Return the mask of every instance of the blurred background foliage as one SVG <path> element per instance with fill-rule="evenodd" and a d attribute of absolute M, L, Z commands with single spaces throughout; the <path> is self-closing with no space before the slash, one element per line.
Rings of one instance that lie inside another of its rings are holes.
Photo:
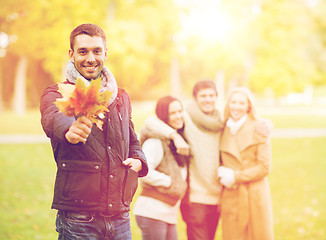
<path fill-rule="evenodd" d="M 222 79 L 226 90 L 237 85 L 245 85 L 251 88 L 253 92 L 260 94 L 270 93 L 277 98 L 293 92 L 301 92 L 308 85 L 318 87 L 326 86 L 326 2 L 321 0 L 251 0 L 237 1 L 207 0 L 203 1 L 195 0 L 99 0 L 95 1 L 59 0 L 0 0 L 0 109 L 14 109 L 16 113 L 22 112 L 27 108 L 36 108 L 39 104 L 39 99 L 45 87 L 54 82 L 62 82 L 65 65 L 68 59 L 69 35 L 73 28 L 80 24 L 89 22 L 97 24 L 105 30 L 108 40 L 109 57 L 107 64 L 117 79 L 119 86 L 125 88 L 131 96 L 132 100 L 155 100 L 164 94 L 176 94 L 180 96 L 189 97 L 194 83 L 201 78 Z"/>

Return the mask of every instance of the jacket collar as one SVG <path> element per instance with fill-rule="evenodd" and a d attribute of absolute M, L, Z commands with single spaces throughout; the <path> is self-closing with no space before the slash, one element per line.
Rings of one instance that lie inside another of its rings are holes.
<path fill-rule="evenodd" d="M 241 159 L 241 152 L 248 148 L 249 146 L 262 142 L 266 141 L 266 137 L 262 136 L 257 133 L 256 134 L 255 126 L 257 122 L 258 121 L 251 119 L 253 118 L 248 117 L 246 121 L 239 130 L 236 135 L 233 136 L 230 131 L 229 127 L 225 127 L 225 128 L 222 135 L 220 145 L 220 151 L 226 152 L 233 155 L 234 156 L 238 159 Z"/>

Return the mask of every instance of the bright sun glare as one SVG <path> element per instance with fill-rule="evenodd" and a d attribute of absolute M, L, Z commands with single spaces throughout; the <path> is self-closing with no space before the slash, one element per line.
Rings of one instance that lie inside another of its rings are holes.
<path fill-rule="evenodd" d="M 221 43 L 225 43 L 242 27 L 246 24 L 246 20 L 255 15 L 260 14 L 260 5 L 245 6 L 249 7 L 249 11 L 245 17 L 236 16 L 227 10 L 222 0 L 204 0 L 206 1 L 196 0 L 189 1 L 183 0 L 175 0 L 176 4 L 184 6 L 188 9 L 180 16 L 181 18 L 183 28 L 180 34 L 181 34 L 183 38 L 187 38 L 191 36 L 200 36 L 203 40 L 208 41 L 217 41 Z"/>
<path fill-rule="evenodd" d="M 209 40 L 215 40 L 224 41 L 228 35 L 228 34 L 231 29 L 231 23 L 229 17 L 224 13 L 220 11 L 216 11 L 216 9 L 212 9 L 206 8 L 208 9 L 195 9 L 191 10 L 189 15 L 183 18 L 182 23 L 183 21 L 183 30 L 186 34 L 190 35 L 199 35 L 203 38 Z"/>
<path fill-rule="evenodd" d="M 192 36 L 200 36 L 206 40 L 212 40 L 225 41 L 230 31 L 232 26 L 230 17 L 223 11 L 221 1 L 205 1 L 205 3 L 198 1 L 191 1 L 187 3 L 188 11 L 181 15 L 181 19 L 183 28 L 181 34 L 186 38 Z"/>

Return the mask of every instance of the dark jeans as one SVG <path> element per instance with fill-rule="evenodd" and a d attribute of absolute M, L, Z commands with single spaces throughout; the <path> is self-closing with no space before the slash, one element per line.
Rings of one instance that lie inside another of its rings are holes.
<path fill-rule="evenodd" d="M 187 232 L 188 240 L 212 240 L 214 239 L 220 215 L 220 205 L 208 205 L 196 203 L 183 203 L 180 207 L 183 219 L 187 225 Z"/>
<path fill-rule="evenodd" d="M 136 220 L 138 225 L 142 231 L 142 239 L 145 240 L 177 240 L 177 234 L 176 225 L 174 224 L 169 224 L 165 222 L 145 217 L 140 216 L 136 216 Z"/>
<path fill-rule="evenodd" d="M 74 240 L 78 239 L 85 240 L 131 240 L 130 218 L 128 212 L 122 213 L 120 215 L 112 217 L 104 216 L 99 215 L 101 214 L 79 213 L 72 213 L 65 211 L 58 211 L 56 221 L 56 230 L 59 234 L 58 239 L 61 240 Z"/>

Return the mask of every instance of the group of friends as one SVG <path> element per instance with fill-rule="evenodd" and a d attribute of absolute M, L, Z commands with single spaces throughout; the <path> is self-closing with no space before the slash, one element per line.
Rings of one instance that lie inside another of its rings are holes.
<path fill-rule="evenodd" d="M 182 217 L 187 227 L 187 236 L 189 240 L 213 240 L 220 220 L 221 220 L 223 240 L 266 240 L 273 239 L 273 223 L 271 197 L 267 177 L 271 168 L 271 146 L 269 138 L 271 127 L 257 116 L 252 94 L 247 87 L 235 87 L 230 93 L 225 106 L 224 116 L 215 108 L 218 92 L 213 81 L 207 79 L 198 81 L 193 88 L 193 98 L 184 106 L 179 99 L 172 96 L 165 96 L 156 101 L 155 116 L 148 117 L 138 137 L 131 119 L 131 101 L 126 91 L 118 87 L 114 75 L 103 65 L 108 56 L 105 33 L 99 26 L 92 24 L 83 24 L 76 27 L 71 33 L 70 38 L 69 61 L 67 65 L 65 84 L 75 84 L 77 78 L 82 78 L 87 85 L 93 79 L 102 78 L 102 91 L 108 90 L 113 93 L 107 104 L 108 110 L 103 119 L 103 130 L 98 129 L 87 117 L 69 117 L 60 112 L 55 104 L 55 100 L 62 97 L 56 83 L 46 88 L 41 98 L 41 122 L 46 135 L 50 138 L 57 169 L 52 208 L 57 209 L 56 228 L 58 239 L 100 239 L 125 240 L 132 239 L 130 224 L 130 204 L 137 189 L 139 180 L 141 185 L 140 194 L 136 201 L 132 212 L 141 231 L 143 240 L 176 240 L 178 236 L 176 226 L 180 209 Z"/>

